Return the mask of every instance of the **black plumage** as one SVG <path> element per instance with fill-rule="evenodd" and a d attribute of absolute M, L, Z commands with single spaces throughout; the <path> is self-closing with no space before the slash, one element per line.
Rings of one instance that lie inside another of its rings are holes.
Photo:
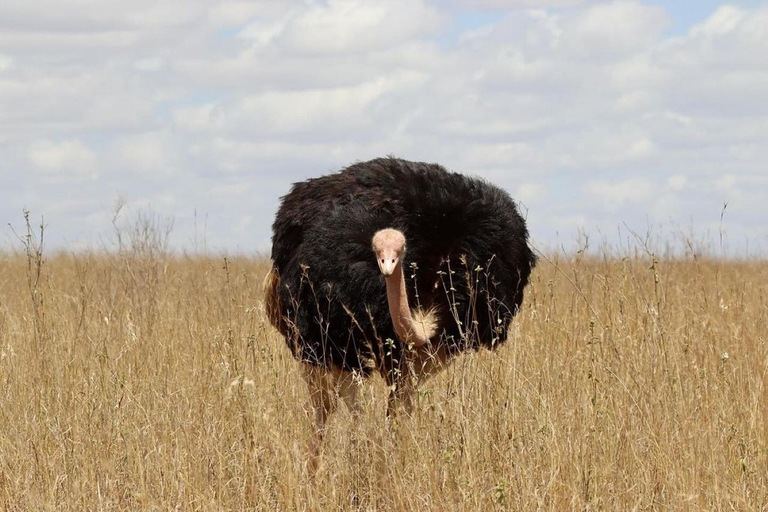
<path fill-rule="evenodd" d="M 266 301 L 272 323 L 280 330 L 297 359 L 325 368 L 359 372 L 365 375 L 377 370 L 392 383 L 392 371 L 402 359 L 404 347 L 394 330 L 388 307 L 385 279 L 378 268 L 371 245 L 374 234 L 385 227 L 403 231 L 407 246 L 403 264 L 410 308 L 434 309 L 439 325 L 433 344 L 443 344 L 449 354 L 481 347 L 494 348 L 506 340 L 509 323 L 522 303 L 524 290 L 536 260 L 528 244 L 528 231 L 514 201 L 505 191 L 483 180 L 448 171 L 436 164 L 417 163 L 393 158 L 382 158 L 352 165 L 337 173 L 297 183 L 283 199 L 273 225 L 272 251 L 273 273 Z"/>

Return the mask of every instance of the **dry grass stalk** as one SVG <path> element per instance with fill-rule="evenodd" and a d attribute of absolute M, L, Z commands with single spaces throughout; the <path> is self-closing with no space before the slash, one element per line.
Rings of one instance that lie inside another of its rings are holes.
<path fill-rule="evenodd" d="M 268 326 L 260 295 L 266 260 L 170 255 L 163 244 L 164 225 L 149 219 L 135 241 L 124 236 L 119 250 L 110 253 L 56 254 L 45 259 L 33 249 L 0 258 L 0 504 L 8 510 L 99 510 L 153 508 L 163 510 L 313 510 L 346 509 L 386 510 L 765 509 L 768 505 L 768 426 L 766 382 L 768 363 L 768 263 L 761 261 L 722 261 L 700 257 L 667 258 L 644 249 L 621 256 L 551 256 L 536 268 L 523 310 L 514 321 L 514 337 L 495 353 L 468 354 L 420 390 L 415 415 L 388 429 L 383 420 L 387 393 L 379 379 L 366 386 L 364 413 L 356 425 L 345 411 L 332 417 L 322 465 L 314 483 L 308 482 L 303 462 L 312 422 L 305 416 L 306 387 L 283 340 Z"/>

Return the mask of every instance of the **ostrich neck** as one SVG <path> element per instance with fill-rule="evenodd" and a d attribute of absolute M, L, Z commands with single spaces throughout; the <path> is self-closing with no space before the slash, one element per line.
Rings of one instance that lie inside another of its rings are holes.
<path fill-rule="evenodd" d="M 405 281 L 401 263 L 398 264 L 394 271 L 390 276 L 386 278 L 387 294 L 389 309 L 395 331 L 401 341 L 405 343 L 412 342 L 417 346 L 421 346 L 428 341 L 413 325 L 413 320 L 409 306 Z"/>

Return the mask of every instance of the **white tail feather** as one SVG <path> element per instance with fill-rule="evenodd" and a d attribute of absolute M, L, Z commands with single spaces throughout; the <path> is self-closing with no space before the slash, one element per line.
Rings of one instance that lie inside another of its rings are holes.
<path fill-rule="evenodd" d="M 432 308 L 425 310 L 419 308 L 412 311 L 412 324 L 413 334 L 417 339 L 430 340 L 434 337 L 437 332 L 438 324 L 436 309 Z"/>

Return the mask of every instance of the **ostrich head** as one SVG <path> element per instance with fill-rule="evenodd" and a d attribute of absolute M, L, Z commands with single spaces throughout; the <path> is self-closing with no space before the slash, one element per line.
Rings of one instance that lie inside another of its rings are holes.
<path fill-rule="evenodd" d="M 372 248 L 376 255 L 377 262 L 381 272 L 386 277 L 391 276 L 400 262 L 405 252 L 405 238 L 402 232 L 389 228 L 376 232 L 372 241 Z"/>

